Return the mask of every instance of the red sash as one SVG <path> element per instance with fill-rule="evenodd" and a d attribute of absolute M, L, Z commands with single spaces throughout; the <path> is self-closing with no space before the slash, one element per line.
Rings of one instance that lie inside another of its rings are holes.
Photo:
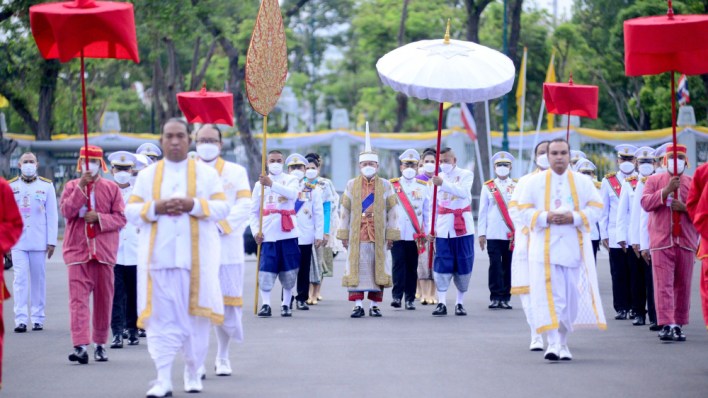
<path fill-rule="evenodd" d="M 471 206 L 468 206 L 462 209 L 451 209 L 439 206 L 438 205 L 437 212 L 441 215 L 454 214 L 454 229 L 457 236 L 464 236 L 467 232 L 465 222 L 463 217 L 463 213 L 467 212 L 471 212 Z"/>
<path fill-rule="evenodd" d="M 425 234 L 422 229 L 418 221 L 418 217 L 417 217 L 409 200 L 399 181 L 392 182 L 398 197 L 399 201 L 403 207 L 411 222 L 413 226 L 415 231 L 414 238 L 417 244 L 418 248 L 418 254 L 422 254 L 425 250 Z"/>
<path fill-rule="evenodd" d="M 515 231 L 513 222 L 508 211 L 508 207 L 501 194 L 497 186 L 492 179 L 487 184 L 488 189 L 494 198 L 502 216 L 507 227 L 511 231 L 507 235 L 507 237 L 510 241 L 510 249 L 513 250 L 514 248 L 514 233 Z"/>
<path fill-rule="evenodd" d="M 281 228 L 283 232 L 288 232 L 294 230 L 294 224 L 292 220 L 292 216 L 296 214 L 295 210 L 273 210 L 265 209 L 262 214 L 265 216 L 273 214 L 281 214 Z"/>
<path fill-rule="evenodd" d="M 636 177 L 629 181 L 632 188 L 634 190 L 636 189 L 638 182 L 638 177 L 637 179 Z"/>
<path fill-rule="evenodd" d="M 618 197 L 620 196 L 621 192 L 621 184 L 618 179 L 616 175 L 612 175 L 607 177 L 607 180 L 617 196 Z"/>

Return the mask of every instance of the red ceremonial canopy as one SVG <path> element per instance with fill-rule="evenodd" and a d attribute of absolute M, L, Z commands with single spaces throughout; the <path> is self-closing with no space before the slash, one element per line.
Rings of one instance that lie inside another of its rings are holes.
<path fill-rule="evenodd" d="M 41 4 L 30 7 L 30 23 L 32 32 L 40 52 L 45 59 L 58 59 L 63 63 L 82 55 L 87 58 L 131 59 L 138 64 L 139 59 L 133 8 L 131 3 L 97 1 L 89 0 L 77 0 L 73 2 L 51 3 Z"/>
<path fill-rule="evenodd" d="M 543 88 L 543 96 L 549 113 L 585 117 L 596 119 L 598 114 L 598 104 L 599 90 L 598 86 L 573 84 L 572 77 L 568 83 L 544 83 Z"/>
<path fill-rule="evenodd" d="M 231 93 L 217 92 L 208 92 L 205 86 L 199 92 L 185 92 L 177 94 L 178 105 L 190 123 L 200 123 L 204 124 L 208 123 L 223 124 L 233 126 L 233 96 Z"/>

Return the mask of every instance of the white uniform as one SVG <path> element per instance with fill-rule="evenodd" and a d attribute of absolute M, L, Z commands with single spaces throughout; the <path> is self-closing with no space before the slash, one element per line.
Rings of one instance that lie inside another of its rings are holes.
<path fill-rule="evenodd" d="M 600 234 L 601 239 L 609 239 L 609 248 L 619 248 L 616 232 L 617 210 L 619 203 L 619 197 L 609 182 L 606 176 L 602 181 L 600 192 L 600 194 L 604 208 L 599 222 Z M 635 172 L 629 175 L 626 175 L 621 172 L 617 172 L 616 175 L 621 185 L 627 177 L 636 176 Z"/>
<path fill-rule="evenodd" d="M 496 200 L 485 183 L 482 188 L 480 194 L 480 205 L 478 215 L 478 236 L 485 236 L 487 240 L 510 240 L 509 234 L 511 232 L 507 225 L 497 204 Z M 516 186 L 516 182 L 508 177 L 503 180 L 497 177 L 493 181 L 500 191 L 507 206 L 511 200 L 512 195 Z"/>
<path fill-rule="evenodd" d="M 301 180 L 298 186 L 298 200 L 303 202 L 302 206 L 297 211 L 296 216 L 299 233 L 298 238 L 298 245 L 310 245 L 314 244 L 315 240 L 322 240 L 324 232 L 324 220 L 323 193 L 321 188 L 317 185 L 313 185 Z"/>
<path fill-rule="evenodd" d="M 16 178 L 9 181 L 24 224 L 22 235 L 11 251 L 14 268 L 14 279 L 13 283 L 14 299 L 15 325 L 29 324 L 28 303 L 31 307 L 31 319 L 33 323 L 45 324 L 45 302 L 46 294 L 45 271 L 46 252 L 48 245 L 56 246 L 58 224 L 57 203 L 54 185 L 51 181 L 42 177 L 37 177 L 30 184 L 20 178 Z"/>
<path fill-rule="evenodd" d="M 431 200 L 427 182 L 413 178 L 414 179 L 407 179 L 402 177 L 392 180 L 392 182 L 400 182 L 401 187 L 405 193 L 415 213 L 419 225 L 424 233 L 429 229 L 430 223 L 430 204 Z M 413 241 L 416 232 L 408 213 L 404 208 L 402 204 L 397 207 L 398 228 L 401 234 L 401 240 L 409 241 Z"/>
<path fill-rule="evenodd" d="M 134 224 L 128 223 L 119 231 L 119 244 L 116 264 L 127 266 L 137 266 L 138 240 L 138 229 Z M 133 186 L 131 185 L 125 188 L 121 188 L 121 194 L 126 205 L 127 205 L 133 190 Z"/>
<path fill-rule="evenodd" d="M 633 183 L 637 184 L 637 176 L 633 176 L 628 178 L 623 182 L 616 215 L 616 228 L 615 233 L 617 242 L 625 242 L 627 246 L 633 244 L 630 238 L 632 211 L 632 203 L 634 202 L 635 194 L 635 187 L 632 186 Z"/>
<path fill-rule="evenodd" d="M 443 183 L 438 189 L 437 206 L 454 210 L 463 209 L 471 206 L 472 195 L 471 190 L 474 179 L 474 173 L 468 170 L 456 166 L 449 174 L 441 173 L 438 175 L 443 178 Z M 435 228 L 436 236 L 440 238 L 454 238 L 458 236 L 454 228 L 454 214 L 442 214 L 438 211 L 436 217 L 436 223 Z M 465 222 L 466 232 L 465 236 L 475 234 L 475 229 L 472 210 L 462 213 L 462 216 Z M 434 184 L 430 184 L 430 197 L 433 197 Z"/>

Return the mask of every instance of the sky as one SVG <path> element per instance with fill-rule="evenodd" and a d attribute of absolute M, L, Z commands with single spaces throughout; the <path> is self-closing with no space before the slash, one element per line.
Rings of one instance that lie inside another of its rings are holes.
<path fill-rule="evenodd" d="M 558 0 L 558 15 L 560 19 L 567 19 L 570 17 L 573 0 Z M 553 11 L 553 6 L 554 0 L 531 0 L 539 6 L 547 9 L 551 14 Z"/>

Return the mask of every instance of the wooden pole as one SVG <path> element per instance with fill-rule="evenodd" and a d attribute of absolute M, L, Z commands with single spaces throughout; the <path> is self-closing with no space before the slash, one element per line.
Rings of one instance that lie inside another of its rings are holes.
<path fill-rule="evenodd" d="M 268 116 L 265 114 L 263 122 L 263 132 L 262 155 L 262 162 L 261 175 L 266 175 L 267 147 L 267 128 Z M 258 313 L 259 293 L 259 273 L 261 252 L 262 244 L 258 244 L 257 249 L 256 274 L 256 284 L 254 304 L 254 315 Z M 263 227 L 264 203 L 264 185 L 261 183 L 260 198 L 259 230 L 259 234 L 262 234 Z"/>

